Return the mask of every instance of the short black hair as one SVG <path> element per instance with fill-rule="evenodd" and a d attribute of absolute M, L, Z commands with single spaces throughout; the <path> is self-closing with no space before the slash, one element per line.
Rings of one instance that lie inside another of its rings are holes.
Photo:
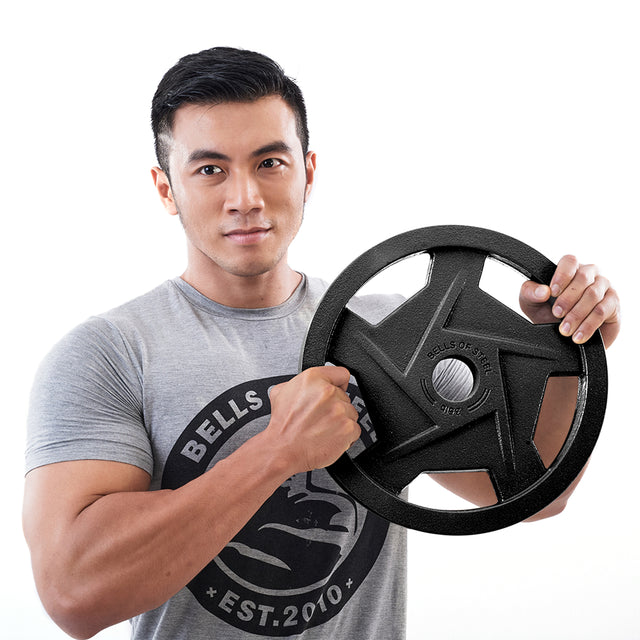
<path fill-rule="evenodd" d="M 295 115 L 297 131 L 304 155 L 308 152 L 309 137 L 306 108 L 301 90 L 293 79 L 288 77 L 277 63 L 265 55 L 247 50 L 228 47 L 215 47 L 182 57 L 163 77 L 156 90 L 152 103 L 151 120 L 157 160 L 163 171 L 168 175 L 168 149 L 167 138 L 171 135 L 175 111 L 184 104 L 217 104 L 227 102 L 252 102 L 261 98 L 274 95 L 280 96 L 290 107 Z"/>

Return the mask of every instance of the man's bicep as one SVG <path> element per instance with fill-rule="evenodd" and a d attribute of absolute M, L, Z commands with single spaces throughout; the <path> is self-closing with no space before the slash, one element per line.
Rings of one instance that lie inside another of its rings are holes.
<path fill-rule="evenodd" d="M 23 524 L 26 539 L 32 551 L 45 550 L 50 544 L 54 546 L 70 527 L 81 512 L 101 497 L 114 493 L 132 491 L 145 491 L 149 489 L 150 477 L 146 471 L 133 465 L 117 462 L 97 460 L 78 460 L 45 465 L 32 470 L 26 475 L 23 514 Z"/>

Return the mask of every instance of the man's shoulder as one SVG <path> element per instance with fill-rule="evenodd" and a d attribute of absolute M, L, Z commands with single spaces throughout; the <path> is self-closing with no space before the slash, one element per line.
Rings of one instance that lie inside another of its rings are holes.
<path fill-rule="evenodd" d="M 148 317 L 149 314 L 161 313 L 173 304 L 175 304 L 175 300 L 179 295 L 173 280 L 167 280 L 154 288 L 142 294 L 128 300 L 115 307 L 97 314 L 95 317 L 116 323 L 120 320 L 124 320 L 141 316 Z"/>
<path fill-rule="evenodd" d="M 176 295 L 174 291 L 175 287 L 170 279 L 153 289 L 108 310 L 91 315 L 74 326 L 64 334 L 54 346 L 51 353 L 72 352 L 88 353 L 93 348 L 103 349 L 105 345 L 119 345 L 126 341 L 125 336 L 137 333 L 147 325 L 152 325 L 159 318 L 163 316 L 171 305 L 171 299 Z"/>

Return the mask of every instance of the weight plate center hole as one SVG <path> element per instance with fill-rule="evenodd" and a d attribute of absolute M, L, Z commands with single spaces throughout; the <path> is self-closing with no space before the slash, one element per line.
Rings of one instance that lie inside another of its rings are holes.
<path fill-rule="evenodd" d="M 474 374 L 470 366 L 462 360 L 454 357 L 455 358 L 447 358 L 439 361 L 434 368 L 432 376 L 432 383 L 435 390 L 443 399 L 449 402 L 462 402 L 468 399 L 472 395 L 474 387 Z"/>

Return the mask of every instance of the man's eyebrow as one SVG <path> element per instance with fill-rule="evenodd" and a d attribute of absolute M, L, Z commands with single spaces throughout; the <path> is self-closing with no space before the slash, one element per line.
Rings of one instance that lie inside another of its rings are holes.
<path fill-rule="evenodd" d="M 195 150 L 190 153 L 187 159 L 187 165 L 205 160 L 220 160 L 230 162 L 231 158 L 225 154 L 211 149 L 201 148 Z M 262 146 L 251 153 L 251 157 L 255 158 L 266 154 L 275 153 L 293 153 L 291 148 L 285 141 L 275 141 Z"/>
<path fill-rule="evenodd" d="M 206 149 L 202 148 L 194 150 L 190 153 L 187 159 L 187 164 L 191 164 L 203 160 L 217 160 L 230 161 L 230 158 L 226 155 L 221 153 L 214 150 Z"/>
<path fill-rule="evenodd" d="M 286 142 L 282 141 L 276 141 L 265 145 L 257 149 L 251 153 L 251 157 L 256 157 L 271 153 L 292 153 L 292 149 Z"/>

